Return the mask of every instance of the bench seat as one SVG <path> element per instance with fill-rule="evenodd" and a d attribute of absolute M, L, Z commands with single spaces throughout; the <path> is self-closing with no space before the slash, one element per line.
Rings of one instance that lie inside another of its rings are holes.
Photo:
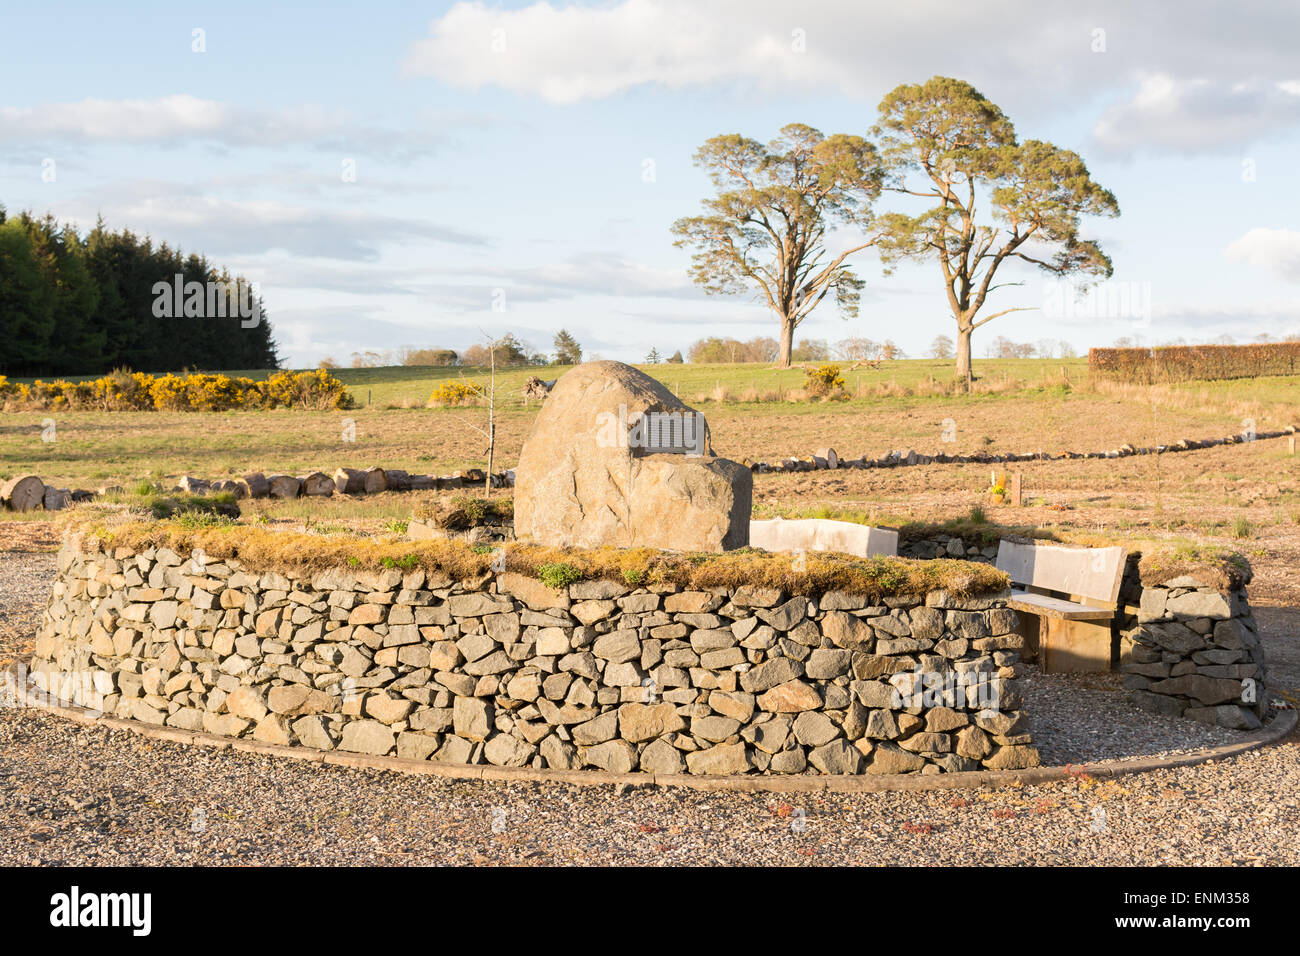
<path fill-rule="evenodd" d="M 836 552 L 862 557 L 897 556 L 899 535 L 897 531 L 866 526 L 856 523 L 825 519 L 776 519 L 751 521 L 749 527 L 749 546 L 773 552 L 809 551 Z"/>
<path fill-rule="evenodd" d="M 1095 607 L 1050 596 L 1013 588 L 1008 605 L 1013 609 L 1036 615 L 1056 618 L 1064 620 L 1109 620 L 1115 616 L 1115 610 Z"/>
<path fill-rule="evenodd" d="M 1001 540 L 996 565 L 1007 574 L 1013 585 L 1007 605 L 1018 613 L 1017 632 L 1025 638 L 1027 657 L 1037 656 L 1043 672 L 1108 672 L 1117 656 L 1118 644 L 1113 627 L 1127 554 L 1122 547 L 1086 549 Z"/>

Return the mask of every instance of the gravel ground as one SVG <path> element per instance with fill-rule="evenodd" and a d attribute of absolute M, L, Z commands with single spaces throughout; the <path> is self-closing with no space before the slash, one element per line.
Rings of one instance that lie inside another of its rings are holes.
<path fill-rule="evenodd" d="M 1031 669 L 1024 681 L 1025 708 L 1030 718 L 1032 731 L 1044 765 L 1055 766 L 1093 762 L 1121 757 L 1165 756 L 1237 742 L 1252 736 L 1252 732 L 1230 730 L 1179 718 L 1148 713 L 1129 703 L 1119 674 L 1043 674 Z"/>
<path fill-rule="evenodd" d="M 0 667 L 29 649 L 39 623 L 56 569 L 56 559 L 53 553 L 40 553 L 0 551 Z"/>
<path fill-rule="evenodd" d="M 910 793 L 787 795 L 460 781 L 326 766 L 150 740 L 101 728 L 83 728 L 37 710 L 0 709 L 0 864 L 527 864 L 1002 864 L 1300 864 L 1300 738 L 1220 762 L 1100 782 L 1084 776 L 1049 784 L 992 790 Z M 1181 750 L 1234 740 L 1238 734 L 1144 714 L 1127 705 L 1109 676 L 1037 677 L 1029 681 L 1027 700 L 1045 762 L 1060 763 Z M 49 554 L 0 552 L 0 658 L 13 655 L 34 629 L 55 563 Z M 1270 640 L 1294 639 L 1294 617 L 1260 615 Z M 1273 672 L 1296 688 L 1295 656 L 1289 642 Z M 1284 634 L 1274 634 L 1264 620 L 1284 622 Z"/>
<path fill-rule="evenodd" d="M 1015 789 L 911 793 L 788 795 L 460 781 L 333 767 L 159 742 L 100 728 L 84 729 L 43 712 L 7 710 L 0 717 L 0 865 L 269 864 L 782 864 L 786 865 L 975 864 L 1300 864 L 1300 746 L 1293 742 L 1201 767 L 1162 771 L 1101 783 L 1085 778 Z"/>

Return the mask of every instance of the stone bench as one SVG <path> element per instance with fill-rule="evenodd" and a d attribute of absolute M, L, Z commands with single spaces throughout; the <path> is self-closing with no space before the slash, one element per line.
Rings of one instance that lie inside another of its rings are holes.
<path fill-rule="evenodd" d="M 1009 606 L 1020 613 L 1020 630 L 1031 651 L 1036 650 L 1043 672 L 1087 671 L 1108 672 L 1112 664 L 1112 624 L 1118 609 L 1118 597 L 1127 554 L 1123 547 L 1085 549 L 1002 541 L 999 546 L 995 567 L 1007 573 L 1013 584 Z"/>
<path fill-rule="evenodd" d="M 851 522 L 822 519 L 797 519 L 789 520 L 777 518 L 769 520 L 751 520 L 749 528 L 749 546 L 773 552 L 814 551 L 834 551 L 861 557 L 897 556 L 899 535 L 896 531 L 871 527 Z"/>

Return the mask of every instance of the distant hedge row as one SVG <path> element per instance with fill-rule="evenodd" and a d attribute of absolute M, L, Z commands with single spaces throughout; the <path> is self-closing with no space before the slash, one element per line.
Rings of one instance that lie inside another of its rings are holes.
<path fill-rule="evenodd" d="M 95 380 L 45 382 L 38 380 L 31 384 L 10 383 L 0 374 L 0 410 L 57 410 L 66 409 L 120 411 L 156 410 L 217 411 L 236 409 L 296 408 L 321 410 L 354 408 L 354 400 L 342 382 L 324 370 L 300 372 L 278 371 L 261 381 L 219 374 L 157 375 L 119 371 Z"/>
<path fill-rule="evenodd" d="M 1300 374 L 1300 341 L 1268 344 L 1176 346 L 1149 348 L 1095 348 L 1089 350 L 1089 370 L 1096 376 L 1127 382 L 1144 383 L 1175 381 L 1228 379 Z"/>

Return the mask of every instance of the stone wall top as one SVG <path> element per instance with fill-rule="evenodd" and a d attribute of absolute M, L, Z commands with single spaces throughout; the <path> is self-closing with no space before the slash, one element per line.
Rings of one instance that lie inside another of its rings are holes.
<path fill-rule="evenodd" d="M 346 534 L 325 535 L 271 530 L 236 523 L 196 528 L 172 521 L 145 521 L 110 527 L 84 527 L 72 535 L 73 546 L 86 553 L 124 554 L 197 552 L 214 561 L 232 560 L 256 572 L 298 573 L 328 568 L 350 573 L 422 570 L 432 578 L 452 582 L 485 582 L 503 570 L 556 585 L 580 581 L 606 581 L 629 586 L 645 586 L 660 592 L 756 587 L 813 597 L 829 592 L 844 592 L 875 600 L 935 594 L 938 601 L 1002 594 L 1009 586 L 1006 576 L 995 568 L 969 561 L 855 557 L 833 553 L 777 554 L 749 549 L 719 554 L 663 551 L 649 548 L 552 548 L 517 542 L 491 547 L 454 539 L 403 541 Z"/>

